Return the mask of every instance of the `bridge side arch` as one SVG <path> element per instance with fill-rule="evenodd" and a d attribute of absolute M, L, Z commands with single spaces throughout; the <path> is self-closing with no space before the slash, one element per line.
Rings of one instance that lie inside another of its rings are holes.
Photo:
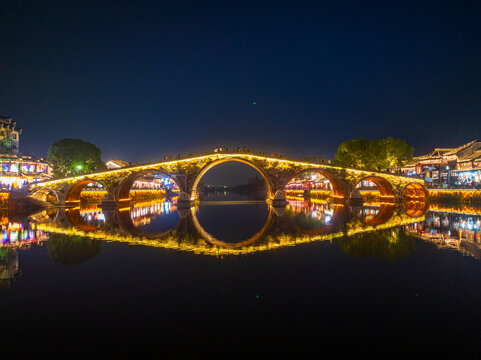
<path fill-rule="evenodd" d="M 350 196 L 352 198 L 356 191 L 356 186 L 364 181 L 370 181 L 374 183 L 377 187 L 379 191 L 381 200 L 386 201 L 393 201 L 395 198 L 395 196 L 392 184 L 386 179 L 382 177 L 378 176 L 367 176 L 357 181 L 352 192 Z"/>
<path fill-rule="evenodd" d="M 59 203 L 59 198 L 58 193 L 54 190 L 48 187 L 35 187 L 34 189 L 30 191 L 30 197 L 34 198 L 34 199 L 55 204 L 55 203 Z M 49 196 L 52 200 L 52 201 L 49 200 Z M 55 200 L 54 202 L 53 200 L 54 198 Z"/>
<path fill-rule="evenodd" d="M 333 196 L 337 198 L 345 198 L 345 193 L 343 189 L 341 181 L 336 177 L 336 175 L 327 169 L 319 168 L 311 168 L 300 171 L 290 178 L 288 181 L 301 175 L 307 172 L 315 172 L 325 177 L 330 183 L 332 188 Z M 288 184 L 286 182 L 285 186 Z"/>
<path fill-rule="evenodd" d="M 65 204 L 68 205 L 74 205 L 80 203 L 80 199 L 81 193 L 86 186 L 91 183 L 98 183 L 102 185 L 103 189 L 104 189 L 108 192 L 108 188 L 106 186 L 106 184 L 101 181 L 94 179 L 90 178 L 86 178 L 77 182 L 70 187 L 67 191 L 65 197 Z"/>
<path fill-rule="evenodd" d="M 266 183 L 268 192 L 268 198 L 274 197 L 273 186 L 271 181 L 267 175 L 260 167 L 249 161 L 241 158 L 232 158 L 225 158 L 214 161 L 210 163 L 201 169 L 196 176 L 192 186 L 191 193 L 191 198 L 197 198 L 197 194 L 196 190 L 199 183 L 203 176 L 210 170 L 216 166 L 223 163 L 230 162 L 238 162 L 243 163 L 250 166 L 259 172 L 263 178 Z"/>
<path fill-rule="evenodd" d="M 148 170 L 143 170 L 132 173 L 121 181 L 119 186 L 116 200 L 119 202 L 126 202 L 130 201 L 130 192 L 131 188 L 135 181 L 136 181 L 147 175 L 161 174 L 161 175 L 172 179 L 179 189 L 182 189 L 177 179 L 172 175 L 166 172 L 161 170 L 150 169 Z"/>
<path fill-rule="evenodd" d="M 429 192 L 428 191 L 422 184 L 416 182 L 413 182 L 406 184 L 401 191 L 401 197 L 402 195 L 405 199 L 409 199 L 409 200 L 413 199 L 425 201 L 427 200 L 429 196 Z"/>

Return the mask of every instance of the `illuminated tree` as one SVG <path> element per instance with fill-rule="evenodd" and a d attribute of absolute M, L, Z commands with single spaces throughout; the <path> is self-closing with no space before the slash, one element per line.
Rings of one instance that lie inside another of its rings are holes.
<path fill-rule="evenodd" d="M 367 167 L 369 163 L 369 141 L 363 138 L 355 140 L 349 140 L 344 142 L 339 145 L 337 153 L 335 155 L 334 163 L 339 166 L 347 167 L 358 168 L 362 169 Z"/>
<path fill-rule="evenodd" d="M 74 175 L 96 171 L 105 169 L 105 165 L 101 159 L 101 150 L 93 144 L 79 139 L 74 139 L 66 138 L 53 143 L 48 150 L 47 159 L 52 166 L 55 177 L 61 177 Z"/>
<path fill-rule="evenodd" d="M 335 164 L 340 166 L 383 171 L 391 169 L 396 169 L 411 160 L 414 152 L 414 148 L 408 145 L 405 140 L 389 138 L 369 141 L 365 139 L 350 140 L 344 142 L 339 145 L 338 150 L 335 156 Z"/>

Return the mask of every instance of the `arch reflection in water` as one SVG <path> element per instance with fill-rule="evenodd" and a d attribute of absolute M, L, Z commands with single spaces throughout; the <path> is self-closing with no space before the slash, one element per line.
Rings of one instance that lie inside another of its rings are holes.
<path fill-rule="evenodd" d="M 407 215 L 411 217 L 418 217 L 423 215 L 427 212 L 428 208 L 429 207 L 427 202 L 423 201 L 404 201 L 402 204 L 404 210 Z"/>
<path fill-rule="evenodd" d="M 91 204 L 87 204 L 76 207 L 70 208 L 65 208 L 65 215 L 72 225 L 83 231 L 93 231 L 98 229 L 105 225 L 106 221 L 106 216 L 101 208 L 98 207 L 98 204 L 95 203 Z"/>
<path fill-rule="evenodd" d="M 296 231 L 308 234 L 318 235 L 333 232 L 339 227 L 345 218 L 344 205 L 325 202 L 321 200 L 307 200 L 303 201 L 288 199 L 288 204 L 284 215 L 293 226 Z"/>
<path fill-rule="evenodd" d="M 265 214 L 250 224 L 250 233 L 245 233 L 247 217 L 242 221 L 234 216 L 230 216 L 230 224 L 225 221 L 225 216 L 230 214 L 225 210 L 229 207 L 242 209 L 249 213 L 249 205 L 243 204 L 231 205 L 205 205 L 199 209 L 192 208 L 184 213 L 176 212 L 179 220 L 174 230 L 174 220 L 170 225 L 171 230 L 162 227 L 159 232 L 146 234 L 141 227 L 152 225 L 152 213 L 166 211 L 170 208 L 166 205 L 150 205 L 145 208 L 127 208 L 120 212 L 114 212 L 106 217 L 106 225 L 94 231 L 84 231 L 77 227 L 60 214 L 56 215 L 53 223 L 36 224 L 39 229 L 53 233 L 61 233 L 71 236 L 82 236 L 95 239 L 187 251 L 209 255 L 240 255 L 310 242 L 331 241 L 336 238 L 398 227 L 412 223 L 424 221 L 424 216 L 413 218 L 408 216 L 397 204 L 392 215 L 385 223 L 371 226 L 348 211 L 349 207 L 324 203 L 301 202 L 293 203 L 283 212 L 264 204 L 249 204 L 260 207 L 260 214 Z M 244 236 L 230 237 L 220 236 L 223 229 L 231 233 L 244 229 Z M 127 217 L 131 226 L 122 225 L 121 214 Z M 207 216 L 207 223 L 200 217 Z M 224 217 L 217 216 L 220 212 Z M 212 212 L 215 208 L 220 209 Z"/>
<path fill-rule="evenodd" d="M 247 246 L 256 242 L 268 229 L 273 217 L 273 209 L 264 202 L 211 202 L 200 204 L 197 208 L 191 208 L 192 220 L 196 229 L 200 235 L 212 244 L 228 248 L 236 248 Z"/>
<path fill-rule="evenodd" d="M 139 202 L 128 208 L 120 209 L 119 214 L 119 218 L 122 228 L 129 233 L 133 235 L 149 238 L 155 238 L 164 236 L 176 228 L 180 218 L 180 215 L 175 202 L 171 200 L 164 199 L 162 200 L 156 200 L 145 202 Z"/>
<path fill-rule="evenodd" d="M 380 225 L 386 222 L 390 219 L 394 212 L 395 204 L 389 203 L 367 203 L 360 206 L 352 206 L 351 210 L 355 216 L 359 218 L 367 225 L 375 226 Z"/>

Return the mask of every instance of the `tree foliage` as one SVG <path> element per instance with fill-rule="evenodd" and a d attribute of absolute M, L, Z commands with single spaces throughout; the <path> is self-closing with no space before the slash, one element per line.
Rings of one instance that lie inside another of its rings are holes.
<path fill-rule="evenodd" d="M 14 143 L 12 141 L 12 131 L 8 130 L 3 130 L 1 131 L 0 132 L 0 139 L 1 137 L 0 146 L 0 153 L 6 153 L 10 154 L 15 147 Z"/>
<path fill-rule="evenodd" d="M 54 177 L 61 177 L 101 170 L 105 169 L 105 165 L 101 159 L 101 150 L 93 144 L 79 139 L 64 138 L 54 143 L 48 148 L 47 158 L 53 169 Z"/>
<path fill-rule="evenodd" d="M 384 171 L 391 169 L 395 169 L 403 165 L 411 160 L 414 152 L 414 148 L 408 145 L 405 140 L 389 138 L 369 141 L 363 138 L 346 141 L 340 144 L 337 152 L 335 156 L 334 163 L 339 166 Z"/>

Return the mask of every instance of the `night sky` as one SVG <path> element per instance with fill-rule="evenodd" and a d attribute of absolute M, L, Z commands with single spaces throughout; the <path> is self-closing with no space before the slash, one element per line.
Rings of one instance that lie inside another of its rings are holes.
<path fill-rule="evenodd" d="M 420 155 L 436 147 L 456 146 L 481 136 L 481 6 L 479 1 L 401 1 L 397 2 L 289 1 L 166 1 L 162 2 L 122 1 L 0 1 L 0 114 L 13 117 L 23 129 L 20 152 L 45 155 L 50 143 L 64 137 L 79 137 L 101 147 L 104 161 L 114 158 L 135 162 L 155 161 L 168 154 L 206 152 L 219 145 L 232 147 L 241 146 L 281 153 L 286 157 L 315 156 L 333 157 L 340 142 L 358 137 L 375 138 L 391 136 L 406 139 Z"/>

